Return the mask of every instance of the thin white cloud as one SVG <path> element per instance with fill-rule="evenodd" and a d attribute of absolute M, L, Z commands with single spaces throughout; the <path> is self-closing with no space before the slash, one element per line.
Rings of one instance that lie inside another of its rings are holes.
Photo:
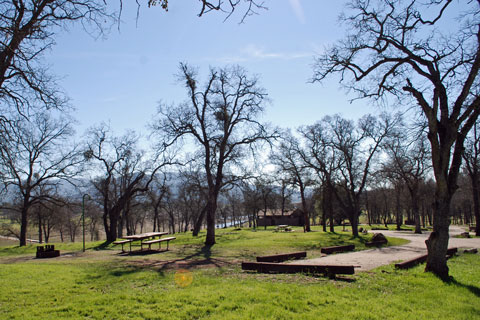
<path fill-rule="evenodd" d="M 301 0 L 289 0 L 290 6 L 291 6 L 293 11 L 294 11 L 295 16 L 296 16 L 300 23 L 305 24 L 306 22 L 305 16 L 302 5 L 301 4 Z"/>
<path fill-rule="evenodd" d="M 290 60 L 303 58 L 312 56 L 312 52 L 270 52 L 263 48 L 254 44 L 248 44 L 244 49 L 240 50 L 240 54 L 238 55 L 222 58 L 221 60 L 226 63 L 237 63 L 255 60 L 280 59 L 285 60 Z"/>

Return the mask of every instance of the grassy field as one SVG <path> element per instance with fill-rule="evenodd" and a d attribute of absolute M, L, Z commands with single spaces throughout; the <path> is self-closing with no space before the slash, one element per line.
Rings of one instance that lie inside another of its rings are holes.
<path fill-rule="evenodd" d="M 452 277 L 451 283 L 444 283 L 431 275 L 423 272 L 423 265 L 408 271 L 396 271 L 391 265 L 369 272 L 334 280 L 308 275 L 289 275 L 259 274 L 241 271 L 239 261 L 252 259 L 256 255 L 293 251 L 307 250 L 309 258 L 315 256 L 320 247 L 334 244 L 353 243 L 360 249 L 368 238 L 352 239 L 349 233 L 275 233 L 271 231 L 257 231 L 228 229 L 219 231 L 218 243 L 212 248 L 202 247 L 203 237 L 193 238 L 187 234 L 178 235 L 169 252 L 145 255 L 120 255 L 118 249 L 98 243 L 88 243 L 87 252 L 81 253 L 81 243 L 55 245 L 63 252 L 60 258 L 40 260 L 32 259 L 36 246 L 0 248 L 0 319 L 300 319 L 477 319 L 480 315 L 480 255 L 462 255 L 449 261 Z M 392 244 L 404 241 L 390 239 Z M 190 270 L 183 274 L 181 268 Z"/>

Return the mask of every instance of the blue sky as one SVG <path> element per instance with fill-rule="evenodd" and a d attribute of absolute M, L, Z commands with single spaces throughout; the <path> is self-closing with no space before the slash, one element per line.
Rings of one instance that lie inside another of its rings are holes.
<path fill-rule="evenodd" d="M 77 26 L 57 36 L 57 44 L 48 55 L 47 59 L 55 74 L 61 77 L 60 83 L 71 99 L 71 103 L 76 107 L 75 116 L 80 123 L 78 130 L 80 134 L 93 124 L 107 120 L 119 135 L 126 129 L 133 129 L 147 134 L 146 125 L 155 113 L 159 101 L 176 104 L 186 98 L 184 88 L 174 80 L 180 62 L 185 62 L 198 67 L 201 75 L 206 75 L 210 66 L 216 67 L 228 64 L 238 64 L 244 67 L 252 74 L 258 74 L 272 101 L 263 119 L 277 126 L 292 128 L 313 123 L 328 114 L 341 113 L 348 118 L 357 118 L 376 109 L 369 106 L 367 101 L 349 103 L 349 98 L 333 78 L 323 84 L 311 84 L 313 57 L 327 45 L 342 37 L 343 31 L 336 21 L 342 9 L 343 1 L 312 0 L 266 0 L 268 9 L 246 19 L 245 23 L 239 25 L 241 10 L 224 22 L 225 15 L 221 13 L 210 13 L 198 18 L 199 4 L 194 0 L 169 1 L 170 10 L 165 12 L 159 8 L 142 8 L 136 22 L 136 6 L 133 1 L 124 1 L 121 29 L 112 28 L 106 39 L 94 39 Z"/>

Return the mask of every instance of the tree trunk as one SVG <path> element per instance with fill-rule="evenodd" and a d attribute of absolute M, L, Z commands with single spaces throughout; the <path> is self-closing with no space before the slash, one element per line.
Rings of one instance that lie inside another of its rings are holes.
<path fill-rule="evenodd" d="M 334 227 L 335 222 L 334 221 L 333 202 L 332 189 L 331 191 L 330 186 L 327 186 L 327 193 L 328 195 L 327 200 L 328 198 L 327 208 L 329 219 L 329 225 L 330 223 L 329 230 L 331 233 L 335 232 Z"/>
<path fill-rule="evenodd" d="M 207 204 L 202 210 L 199 216 L 194 225 L 193 231 L 192 234 L 194 236 L 198 236 L 198 234 L 200 230 L 204 220 L 207 208 Z"/>
<path fill-rule="evenodd" d="M 395 207 L 396 213 L 396 228 L 397 230 L 401 230 L 401 227 L 403 223 L 403 216 L 401 211 L 400 198 L 400 194 L 401 196 L 400 190 L 397 190 L 396 195 L 396 209 Z"/>
<path fill-rule="evenodd" d="M 358 229 L 358 212 L 360 212 L 356 209 L 354 209 L 350 212 L 349 219 L 352 229 L 352 233 L 353 237 L 357 237 L 359 236 Z"/>
<path fill-rule="evenodd" d="M 428 253 L 427 261 L 425 271 L 434 273 L 443 280 L 448 280 L 448 274 L 449 270 L 447 265 L 446 254 L 448 248 L 449 234 L 449 227 L 450 223 L 449 216 L 449 212 L 451 197 L 447 190 L 443 191 L 437 189 L 435 203 L 434 202 L 435 217 L 433 223 L 433 231 L 425 242 L 427 247 Z"/>
<path fill-rule="evenodd" d="M 264 230 L 268 229 L 267 228 L 267 218 L 266 214 L 267 210 L 265 207 L 264 212 Z"/>
<path fill-rule="evenodd" d="M 322 219 L 323 231 L 326 232 L 327 232 L 327 212 L 329 211 L 328 208 L 330 200 L 328 193 L 328 192 L 326 185 L 323 189 L 322 204 Z"/>
<path fill-rule="evenodd" d="M 305 191 L 303 186 L 301 184 L 300 188 L 301 198 L 303 214 L 304 214 L 304 232 L 310 232 L 311 230 L 310 223 L 309 214 L 306 202 L 305 195 Z"/>
<path fill-rule="evenodd" d="M 20 238 L 20 246 L 26 246 L 27 231 L 28 217 L 28 209 L 24 206 L 21 211 L 21 219 Z"/>
<path fill-rule="evenodd" d="M 40 211 L 37 212 L 38 224 L 38 237 L 39 243 L 43 243 L 42 230 L 42 222 L 41 215 Z"/>
<path fill-rule="evenodd" d="M 110 229 L 108 219 L 108 212 L 105 207 L 104 212 L 102 217 L 104 226 L 105 233 L 107 237 L 107 242 L 108 240 L 108 236 L 110 232 Z M 62 241 L 63 243 L 63 240 Z"/>
<path fill-rule="evenodd" d="M 206 219 L 207 223 L 207 233 L 205 243 L 206 246 L 211 246 L 215 244 L 215 219 L 216 203 L 216 199 L 209 199 L 209 203 L 207 205 Z"/>
<path fill-rule="evenodd" d="M 111 210 L 109 213 L 109 223 L 110 221 L 109 228 L 109 232 L 106 234 L 107 238 L 107 242 L 114 242 L 117 238 L 117 228 L 119 212 L 115 212 L 118 210 Z"/>
<path fill-rule="evenodd" d="M 411 203 L 414 218 L 415 222 L 415 232 L 416 234 L 420 234 L 422 233 L 421 228 L 421 224 L 419 210 L 419 204 L 417 192 L 414 190 L 413 189 L 411 193 L 412 205 Z"/>

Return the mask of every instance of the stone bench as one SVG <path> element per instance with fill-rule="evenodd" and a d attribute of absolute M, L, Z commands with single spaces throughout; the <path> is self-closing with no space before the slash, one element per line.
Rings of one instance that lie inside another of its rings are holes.
<path fill-rule="evenodd" d="M 428 255 L 429 254 L 426 254 L 395 264 L 395 268 L 400 269 L 406 269 L 411 268 L 421 263 L 422 263 L 426 262 Z M 448 258 L 454 255 L 458 250 L 457 248 L 449 248 L 451 249 L 447 249 L 447 258 Z"/>
<path fill-rule="evenodd" d="M 260 256 L 256 258 L 257 263 L 258 262 L 283 262 L 289 260 L 295 259 L 296 260 L 301 259 L 306 257 L 306 252 L 304 251 L 302 252 L 298 252 L 283 254 L 272 255 L 264 256 Z"/>
<path fill-rule="evenodd" d="M 352 251 L 355 249 L 355 245 L 353 244 L 349 245 L 335 246 L 326 247 L 322 247 L 321 249 L 321 253 L 327 254 L 331 254 L 337 252 L 343 252 Z"/>
<path fill-rule="evenodd" d="M 331 278 L 335 278 L 335 274 L 354 274 L 354 266 L 350 265 L 318 265 L 296 264 L 273 263 L 263 262 L 242 262 L 241 266 L 242 270 L 255 271 L 263 273 L 296 273 L 319 274 L 323 274 Z"/>

